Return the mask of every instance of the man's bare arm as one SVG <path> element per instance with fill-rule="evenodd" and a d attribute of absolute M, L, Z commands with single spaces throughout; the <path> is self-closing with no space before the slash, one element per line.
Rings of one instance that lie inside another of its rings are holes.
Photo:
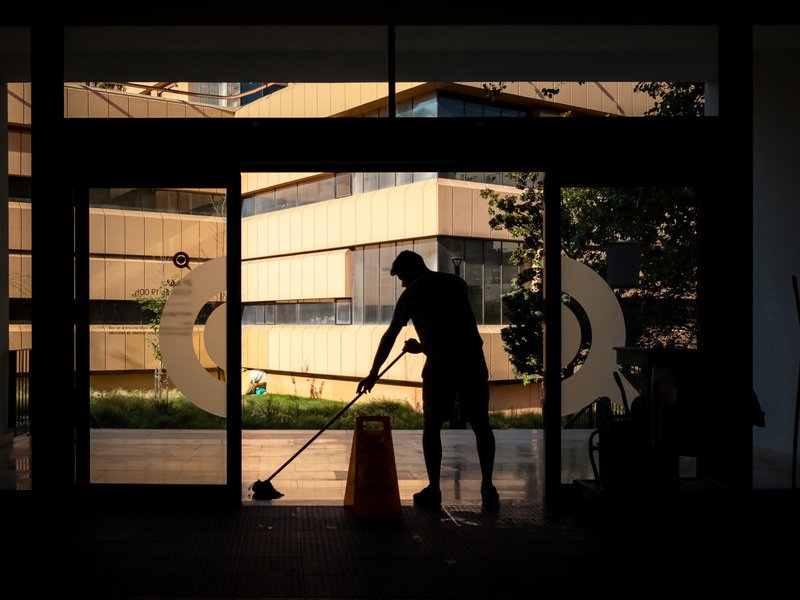
<path fill-rule="evenodd" d="M 363 379 L 359 384 L 357 388 L 357 393 L 368 392 L 374 387 L 381 367 L 388 357 L 402 328 L 392 322 L 382 336 L 375 354 L 372 367 L 368 376 Z"/>

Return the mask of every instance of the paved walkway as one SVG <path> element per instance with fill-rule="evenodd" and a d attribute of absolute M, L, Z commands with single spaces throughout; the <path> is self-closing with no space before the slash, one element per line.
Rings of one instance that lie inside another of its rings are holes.
<path fill-rule="evenodd" d="M 224 479 L 225 453 L 224 432 L 215 431 L 92 430 L 92 481 L 99 483 L 222 483 Z M 353 431 L 327 430 L 272 480 L 274 487 L 286 495 L 275 503 L 341 504 L 344 495 L 351 451 Z M 528 503 L 542 500 L 542 430 L 497 430 L 496 437 L 495 481 L 502 498 Z M 257 479 L 267 479 L 317 432 L 304 430 L 282 431 L 267 430 L 243 432 L 243 501 L 251 501 L 246 487 Z M 469 430 L 446 430 L 442 432 L 443 448 L 442 477 L 443 502 L 479 502 L 480 471 L 473 433 Z M 395 430 L 392 435 L 401 501 L 405 502 L 427 482 L 419 431 Z M 587 440 L 589 430 L 564 431 L 563 443 L 564 481 L 591 477 Z"/>
<path fill-rule="evenodd" d="M 99 483 L 220 483 L 224 481 L 225 449 L 224 432 L 218 431 L 92 429 L 92 481 Z M 286 495 L 275 503 L 335 505 L 342 501 L 351 451 L 352 431 L 327 430 L 273 480 L 274 487 Z M 543 463 L 541 430 L 498 430 L 495 481 L 503 498 L 525 503 L 538 502 L 542 497 Z M 247 486 L 255 480 L 267 478 L 317 432 L 303 430 L 269 431 L 243 431 L 243 502 L 254 502 L 248 497 Z M 478 502 L 480 476 L 473 434 L 468 430 L 444 430 L 443 435 L 442 499 L 446 502 Z M 425 484 L 426 478 L 421 446 L 421 431 L 392 431 L 401 501 L 409 502 L 412 494 Z M 0 490 L 30 489 L 30 436 L 17 437 L 13 444 L 0 447 Z M 791 456 L 764 449 L 754 449 L 754 489 L 787 489 L 791 483 Z M 588 430 L 563 430 L 562 435 L 562 482 L 593 478 L 588 456 Z M 692 476 L 690 459 L 683 464 L 683 475 Z"/>

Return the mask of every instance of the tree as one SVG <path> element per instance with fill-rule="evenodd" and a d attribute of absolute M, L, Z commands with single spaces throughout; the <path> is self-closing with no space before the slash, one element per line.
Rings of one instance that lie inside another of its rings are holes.
<path fill-rule="evenodd" d="M 562 190 L 561 215 L 561 250 L 572 258 L 588 265 L 602 276 L 606 275 L 606 244 L 612 241 L 635 240 L 641 243 L 641 276 L 638 289 L 616 292 L 625 317 L 628 344 L 648 346 L 668 338 L 680 345 L 690 347 L 696 344 L 696 322 L 695 307 L 697 271 L 697 197 L 692 188 L 573 188 Z M 489 200 L 490 226 L 494 229 L 504 229 L 523 242 L 511 255 L 511 263 L 521 267 L 520 273 L 503 299 L 509 323 L 500 332 L 515 371 L 527 382 L 542 378 L 543 322 L 542 272 L 543 194 L 539 173 L 510 173 L 516 184 L 518 193 L 502 195 L 488 188 L 481 195 Z M 705 87 L 699 83 L 640 82 L 633 89 L 648 94 L 656 103 L 644 115 L 667 117 L 703 116 Z M 584 327 L 589 326 L 575 302 L 564 294 L 562 301 L 573 308 Z M 589 337 L 584 336 L 577 361 L 588 351 Z M 544 90 L 552 99 L 561 90 L 558 86 Z M 483 86 L 486 91 L 502 91 L 501 84 Z"/>
<path fill-rule="evenodd" d="M 704 86 L 703 82 L 638 82 L 634 88 L 634 92 L 646 92 L 655 102 L 654 106 L 644 113 L 647 116 L 678 117 L 696 117 L 703 116 L 705 107 Z"/>
<path fill-rule="evenodd" d="M 641 274 L 638 287 L 631 290 L 615 290 L 626 320 L 628 345 L 652 346 L 656 341 L 667 342 L 670 338 L 679 345 L 691 347 L 696 342 L 696 320 L 693 301 L 696 296 L 697 250 L 697 198 L 692 188 L 568 188 L 562 190 L 561 217 L 562 226 L 561 249 L 568 256 L 586 264 L 601 276 L 606 276 L 606 243 L 614 241 L 635 240 L 641 243 Z M 543 323 L 542 266 L 543 194 L 541 180 L 537 173 L 510 173 L 519 192 L 513 194 L 502 194 L 490 189 L 483 190 L 482 195 L 489 200 L 490 226 L 494 229 L 504 229 L 523 242 L 511 254 L 511 263 L 522 268 L 503 299 L 509 324 L 501 330 L 501 337 L 516 372 L 528 382 L 542 378 Z M 580 308 L 574 300 L 565 295 L 561 299 L 582 318 Z M 578 362 L 588 349 L 590 336 L 586 334 Z M 583 320 L 584 329 L 588 329 L 588 322 Z"/>
<path fill-rule="evenodd" d="M 704 86 L 703 82 L 637 82 L 633 88 L 634 92 L 644 92 L 654 101 L 654 105 L 644 113 L 645 116 L 668 117 L 698 117 L 704 115 L 705 105 Z M 506 86 L 503 82 L 483 84 L 484 92 L 492 101 Z M 553 100 L 560 92 L 561 82 L 552 88 L 541 88 L 540 90 L 543 96 Z M 581 86 L 588 82 L 576 82 Z"/>
<path fill-rule="evenodd" d="M 110 90 L 115 91 L 126 91 L 126 87 L 122 84 L 109 82 L 84 82 L 88 87 L 92 87 L 100 89 Z"/>
<path fill-rule="evenodd" d="M 173 279 L 168 279 L 161 282 L 160 287 L 150 289 L 146 288 L 140 289 L 135 295 L 142 311 L 147 318 L 150 331 L 147 340 L 152 352 L 153 357 L 159 362 L 154 374 L 154 390 L 157 403 L 168 403 L 168 382 L 159 343 L 160 321 L 165 304 L 177 282 Z"/>

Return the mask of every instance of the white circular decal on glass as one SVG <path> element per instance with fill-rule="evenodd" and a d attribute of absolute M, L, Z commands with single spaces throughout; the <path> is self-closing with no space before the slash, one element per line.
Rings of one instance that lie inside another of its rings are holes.
<path fill-rule="evenodd" d="M 187 399 L 203 410 L 222 417 L 226 417 L 226 383 L 211 375 L 201 364 L 194 346 L 194 330 L 196 318 L 205 303 L 226 290 L 226 257 L 222 256 L 197 266 L 174 287 L 164 306 L 160 321 L 159 340 L 163 361 L 170 378 Z M 204 337 L 206 353 L 222 370 L 226 370 L 226 305 L 222 304 L 213 311 L 206 323 Z M 187 255 L 181 266 L 188 266 L 189 260 Z"/>
<path fill-rule="evenodd" d="M 613 378 L 613 373 L 618 370 L 615 347 L 625 346 L 626 332 L 623 313 L 615 295 L 604 279 L 589 267 L 563 254 L 561 258 L 562 290 L 580 304 L 588 317 L 591 329 L 591 346 L 585 361 L 575 373 L 562 381 L 562 416 L 576 413 L 599 397 L 606 396 L 622 405 L 620 390 Z M 562 332 L 562 366 L 566 365 L 577 353 L 581 338 L 579 322 L 572 311 L 562 304 L 561 328 Z M 639 393 L 624 375 L 620 374 L 626 395 L 630 400 Z"/>

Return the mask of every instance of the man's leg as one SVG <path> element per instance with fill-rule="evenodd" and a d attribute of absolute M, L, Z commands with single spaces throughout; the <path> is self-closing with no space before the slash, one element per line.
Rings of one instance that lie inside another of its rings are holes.
<path fill-rule="evenodd" d="M 423 434 L 422 441 L 425 464 L 429 482 L 429 487 L 436 491 L 440 491 L 440 475 L 442 455 L 441 430 L 442 422 L 435 419 L 425 419 L 423 429 Z"/>
<path fill-rule="evenodd" d="M 428 486 L 413 495 L 414 504 L 431 509 L 439 509 L 441 504 L 440 475 L 442 452 L 441 435 L 442 420 L 426 416 L 424 423 L 422 441 L 425 464 L 429 482 Z"/>
<path fill-rule="evenodd" d="M 481 490 L 482 506 L 489 512 L 497 512 L 499 508 L 499 496 L 493 484 L 493 471 L 496 447 L 495 439 L 487 414 L 486 418 L 477 419 L 471 423 L 476 439 L 476 443 L 482 477 Z"/>
<path fill-rule="evenodd" d="M 478 420 L 471 423 L 475 437 L 482 478 L 482 485 L 492 485 L 493 471 L 496 449 L 496 444 L 494 435 L 487 416 L 487 418 Z"/>

